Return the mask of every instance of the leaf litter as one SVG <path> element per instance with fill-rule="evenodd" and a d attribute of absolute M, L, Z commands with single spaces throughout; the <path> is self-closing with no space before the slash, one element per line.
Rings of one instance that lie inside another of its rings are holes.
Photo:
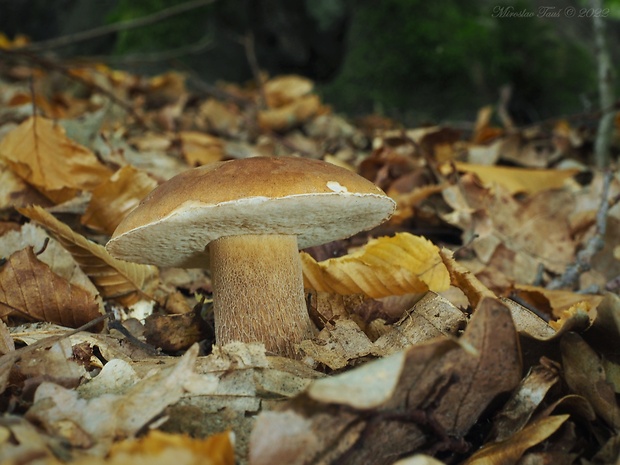
<path fill-rule="evenodd" d="M 220 84 L 213 96 L 188 90 L 187 77 L 178 72 L 147 78 L 97 65 L 70 71 L 73 80 L 88 84 L 86 92 L 69 87 L 52 96 L 46 83 L 55 78 L 55 69 L 31 68 L 33 85 L 28 85 L 20 64 L 8 59 L 0 71 L 13 79 L 0 82 L 0 392 L 0 463 L 110 463 L 315 464 L 384 464 L 615 463 L 620 453 L 620 361 L 616 347 L 620 336 L 618 201 L 620 179 L 614 170 L 604 173 L 590 168 L 592 132 L 561 119 L 527 128 L 493 126 L 494 109 L 482 108 L 470 130 L 441 126 L 408 128 L 376 114 L 351 122 L 333 112 L 314 91 L 314 82 L 298 75 L 264 77 L 255 85 Z M 391 221 L 357 236 L 301 252 L 309 313 L 317 329 L 316 337 L 300 342 L 298 360 L 273 356 L 259 343 L 218 346 L 213 336 L 210 275 L 193 270 L 162 270 L 112 259 L 102 247 L 121 220 L 150 190 L 179 172 L 205 163 L 254 156 L 298 156 L 318 158 L 352 170 L 376 183 L 398 203 Z M 4 49 L 18 51 L 23 42 L 4 40 Z M 577 270 L 575 279 L 564 278 L 570 269 Z"/>

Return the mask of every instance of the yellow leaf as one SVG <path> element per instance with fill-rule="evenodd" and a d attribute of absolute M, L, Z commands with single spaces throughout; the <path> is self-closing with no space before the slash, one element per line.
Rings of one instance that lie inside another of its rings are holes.
<path fill-rule="evenodd" d="M 511 463 L 517 463 L 526 450 L 540 443 L 557 431 L 562 424 L 569 418 L 569 415 L 558 415 L 540 419 L 527 426 L 522 430 L 505 441 L 488 445 L 484 447 L 472 455 L 465 463 L 465 465 L 501 465 Z"/>
<path fill-rule="evenodd" d="M 41 117 L 31 117 L 5 136 L 0 143 L 0 156 L 5 159 L 12 171 L 52 200 L 56 202 L 66 201 L 74 196 L 77 190 L 90 190 L 112 175 L 111 171 L 98 161 L 97 157 L 88 149 L 78 144 L 67 137 L 63 128 L 48 119 Z"/>
<path fill-rule="evenodd" d="M 441 259 L 438 248 L 427 239 L 406 233 L 400 233 L 392 237 L 384 237 L 372 240 L 362 249 L 352 254 L 318 263 L 307 254 L 301 253 L 305 286 L 313 290 L 342 294 L 363 294 L 375 298 L 421 292 L 429 290 L 438 291 L 446 290 L 450 284 L 450 278 L 447 270 Z"/>
<path fill-rule="evenodd" d="M 258 112 L 258 123 L 261 129 L 268 130 L 284 131 L 307 121 L 320 111 L 321 105 L 319 97 L 313 94 L 299 98 L 286 105 L 280 107 L 263 110 Z"/>
<path fill-rule="evenodd" d="M 310 93 L 314 87 L 314 83 L 310 79 L 295 75 L 285 75 L 276 77 L 266 82 L 264 86 L 264 90 L 267 104 L 270 108 L 277 108 L 288 104 L 301 97 Z"/>
<path fill-rule="evenodd" d="M 194 131 L 181 131 L 179 135 L 182 145 L 183 154 L 185 159 L 190 166 L 197 166 L 219 161 L 223 159 L 225 155 L 224 145 L 224 141 L 217 137 L 207 134 Z"/>
<path fill-rule="evenodd" d="M 20 213 L 43 226 L 71 253 L 75 260 L 99 290 L 103 298 L 113 298 L 126 305 L 133 303 L 143 296 L 149 297 L 151 286 L 156 283 L 158 272 L 156 267 L 127 262 L 113 258 L 104 247 L 75 232 L 68 226 L 58 220 L 48 212 L 39 206 L 31 206 L 18 209 Z"/>
<path fill-rule="evenodd" d="M 477 165 L 460 162 L 456 162 L 454 166 L 460 171 L 475 173 L 485 185 L 491 185 L 497 183 L 502 185 L 512 194 L 523 192 L 529 194 L 533 194 L 543 190 L 548 190 L 563 187 L 566 180 L 574 176 L 580 170 L 576 169 L 557 170 L 555 169 L 530 169 L 496 166 Z"/>
<path fill-rule="evenodd" d="M 202 439 L 191 438 L 185 435 L 165 433 L 157 430 L 152 430 L 144 437 L 137 439 L 131 439 L 116 443 L 112 449 L 108 463 L 134 463 L 140 459 L 145 463 L 158 464 L 169 464 L 170 460 L 189 465 L 197 464 L 208 465 L 234 465 L 234 451 L 230 432 L 224 432 Z"/>

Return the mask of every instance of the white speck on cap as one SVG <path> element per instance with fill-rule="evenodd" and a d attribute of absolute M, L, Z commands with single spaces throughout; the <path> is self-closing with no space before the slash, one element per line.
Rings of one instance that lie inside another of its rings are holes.
<path fill-rule="evenodd" d="M 347 188 L 336 181 L 330 181 L 326 183 L 327 188 L 333 191 L 334 192 L 348 192 Z"/>

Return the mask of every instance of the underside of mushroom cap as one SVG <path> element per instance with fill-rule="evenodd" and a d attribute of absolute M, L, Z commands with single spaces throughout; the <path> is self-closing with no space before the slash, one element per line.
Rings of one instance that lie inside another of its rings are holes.
<path fill-rule="evenodd" d="M 106 247 L 113 256 L 134 262 L 176 267 L 203 267 L 207 258 L 206 246 L 212 241 L 224 236 L 251 234 L 280 234 L 297 236 L 300 249 L 347 237 L 380 224 L 392 215 L 396 204 L 371 182 L 348 170 L 321 161 L 298 158 L 265 158 L 261 157 L 213 164 L 189 170 L 171 179 L 156 189 L 133 211 L 120 224 Z"/>

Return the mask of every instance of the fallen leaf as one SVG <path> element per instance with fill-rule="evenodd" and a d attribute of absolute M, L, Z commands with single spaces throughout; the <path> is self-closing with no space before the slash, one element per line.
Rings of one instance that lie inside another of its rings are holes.
<path fill-rule="evenodd" d="M 535 412 L 543 402 L 549 390 L 560 381 L 558 369 L 552 369 L 548 366 L 542 365 L 537 365 L 532 367 L 520 384 L 513 392 L 510 399 L 497 414 L 493 421 L 493 429 L 490 435 L 490 439 L 494 442 L 504 441 L 521 431 L 529 421 Z"/>
<path fill-rule="evenodd" d="M 128 439 L 114 444 L 108 457 L 100 463 L 110 465 L 125 465 L 131 463 L 147 463 L 151 465 L 168 465 L 172 462 L 176 465 L 235 465 L 234 448 L 234 435 L 229 432 L 223 432 L 203 439 L 197 438 L 192 438 L 187 435 L 165 433 L 157 430 L 152 430 L 145 436 L 138 439 Z M 83 464 L 99 463 L 83 460 Z"/>
<path fill-rule="evenodd" d="M 7 257 L 14 253 L 27 247 L 31 247 L 36 253 L 38 260 L 48 265 L 52 272 L 68 281 L 72 284 L 81 288 L 94 295 L 98 293 L 97 289 L 78 265 L 70 253 L 57 241 L 49 236 L 45 230 L 33 223 L 26 223 L 18 230 L 8 232 L 0 237 L 0 257 Z"/>
<path fill-rule="evenodd" d="M 137 206 L 144 197 L 159 184 L 144 172 L 129 165 L 118 170 L 108 179 L 92 190 L 92 197 L 84 214 L 81 219 L 81 223 L 95 230 L 111 235 L 127 213 Z"/>
<path fill-rule="evenodd" d="M 15 350 L 15 345 L 7 326 L 0 318 L 0 356 L 6 354 Z M 2 384 L 0 381 L 0 385 Z"/>
<path fill-rule="evenodd" d="M 126 262 L 111 257 L 104 247 L 87 239 L 76 232 L 39 206 L 32 206 L 19 209 L 20 213 L 41 224 L 73 255 L 77 262 L 97 287 L 104 298 L 115 299 L 126 305 L 134 303 L 142 297 L 148 296 L 158 279 L 157 267 Z"/>
<path fill-rule="evenodd" d="M 223 140 L 217 137 L 208 134 L 192 131 L 183 131 L 179 133 L 183 155 L 189 166 L 198 166 L 216 162 L 222 161 L 225 155 L 225 144 Z"/>
<path fill-rule="evenodd" d="M 612 385 L 607 382 L 605 373 L 600 358 L 588 344 L 576 333 L 569 332 L 563 336 L 560 345 L 562 356 L 562 365 L 565 375 L 565 379 L 571 391 L 584 397 L 589 401 L 596 413 L 612 427 L 616 429 L 620 428 L 620 409 Z"/>
<path fill-rule="evenodd" d="M 514 194 L 522 192 L 532 194 L 545 190 L 555 189 L 563 187 L 566 180 L 571 178 L 580 171 L 576 169 L 557 170 L 551 169 L 530 169 L 496 166 L 474 165 L 461 162 L 455 162 L 454 164 L 457 170 L 466 172 L 475 173 L 482 181 L 486 186 L 491 186 L 495 183 L 501 184 L 507 189 L 510 194 Z"/>
<path fill-rule="evenodd" d="M 98 161 L 97 157 L 88 149 L 74 142 L 66 136 L 63 128 L 52 121 L 42 117 L 31 117 L 5 136 L 0 143 L 0 155 L 15 173 L 39 190 L 53 201 L 59 203 L 73 197 L 78 190 L 91 190 L 111 175 L 111 171 Z"/>
<path fill-rule="evenodd" d="M 472 307 L 476 307 L 481 300 L 486 297 L 495 298 L 495 294 L 489 289 L 468 269 L 453 258 L 453 252 L 445 248 L 440 251 L 440 254 L 443 262 L 449 272 L 451 283 L 455 286 L 462 290 Z"/>
<path fill-rule="evenodd" d="M 249 465 L 272 465 L 276 464 L 301 465 L 307 464 L 305 452 L 317 448 L 317 440 L 311 431 L 311 421 L 292 411 L 280 413 L 266 411 L 260 414 L 261 430 L 260 434 L 252 434 L 250 441 Z M 278 443 L 278 447 L 273 446 Z"/>
<path fill-rule="evenodd" d="M 283 106 L 310 93 L 314 87 L 314 83 L 310 79 L 296 75 L 281 75 L 273 78 L 264 83 L 263 89 L 266 97 L 266 103 L 269 107 L 274 108 Z"/>
<path fill-rule="evenodd" d="M 37 259 L 31 247 L 28 247 L 11 255 L 7 261 L 0 269 L 0 317 L 5 317 L 9 315 L 41 321 L 56 323 L 64 326 L 76 328 L 100 316 L 100 307 L 95 295 L 89 293 L 85 290 L 71 284 L 66 280 L 53 273 L 48 266 Z"/>
<path fill-rule="evenodd" d="M 350 361 L 370 355 L 373 351 L 373 343 L 361 330 L 357 324 L 351 320 L 337 320 L 332 324 L 327 325 L 316 337 L 310 340 L 305 340 L 300 343 L 299 348 L 303 351 L 304 355 L 327 366 L 333 370 L 337 370 L 346 367 Z"/>
<path fill-rule="evenodd" d="M 307 254 L 301 252 L 305 286 L 313 290 L 344 294 L 365 294 L 370 297 L 374 298 L 428 291 L 443 291 L 449 287 L 449 274 L 439 255 L 439 249 L 425 238 L 405 233 L 400 233 L 392 237 L 385 237 L 369 241 L 363 249 L 352 254 L 318 263 Z"/>
<path fill-rule="evenodd" d="M 89 399 L 81 399 L 75 391 L 66 389 L 54 384 L 45 382 L 40 385 L 35 394 L 34 403 L 26 414 L 26 418 L 37 423 L 49 433 L 58 435 L 69 441 L 75 437 L 74 432 L 79 430 L 80 440 L 88 440 L 87 447 L 100 454 L 107 452 L 113 440 L 133 436 L 167 406 L 179 400 L 185 390 L 183 386 L 193 372 L 199 347 L 195 345 L 186 353 L 172 369 L 160 371 L 138 382 L 122 395 L 111 394 Z"/>
<path fill-rule="evenodd" d="M 492 400 L 500 393 L 512 390 L 519 382 L 521 369 L 518 340 L 508 309 L 495 299 L 484 299 L 474 314 L 461 340 L 437 338 L 337 375 L 317 380 L 311 383 L 304 394 L 293 399 L 266 418 L 261 413 L 257 418 L 251 437 L 251 444 L 262 444 L 269 440 L 273 447 L 265 453 L 267 457 L 277 457 L 280 450 L 296 454 L 300 463 L 322 463 L 387 465 L 423 445 L 429 447 L 445 435 L 461 439 L 477 421 Z M 298 428 L 296 435 L 300 440 L 291 452 L 286 443 L 287 432 L 281 426 L 268 431 L 267 425 L 282 424 L 273 415 L 290 415 L 291 410 L 302 417 L 294 420 Z M 269 463 L 266 459 L 255 454 L 253 464 Z M 424 427 L 426 418 L 431 418 L 434 426 L 430 430 Z"/>
<path fill-rule="evenodd" d="M 533 423 L 504 442 L 487 445 L 475 453 L 466 461 L 464 465 L 502 465 L 517 462 L 526 450 L 540 443 L 556 432 L 569 417 L 569 415 L 558 415 L 544 418 Z"/>
<path fill-rule="evenodd" d="M 557 290 L 547 289 L 543 287 L 520 284 L 515 284 L 515 288 L 513 292 L 513 297 L 517 297 L 521 301 L 526 301 L 532 304 L 539 310 L 553 317 L 558 318 L 562 316 L 562 312 L 581 302 L 587 302 L 592 308 L 596 308 L 603 299 L 603 296 L 573 292 L 568 290 Z"/>
<path fill-rule="evenodd" d="M 307 121 L 316 114 L 320 110 L 321 106 L 320 100 L 318 96 L 311 94 L 299 98 L 284 106 L 270 109 L 260 110 L 258 114 L 258 123 L 261 129 L 265 130 L 284 131 L 299 125 Z"/>

